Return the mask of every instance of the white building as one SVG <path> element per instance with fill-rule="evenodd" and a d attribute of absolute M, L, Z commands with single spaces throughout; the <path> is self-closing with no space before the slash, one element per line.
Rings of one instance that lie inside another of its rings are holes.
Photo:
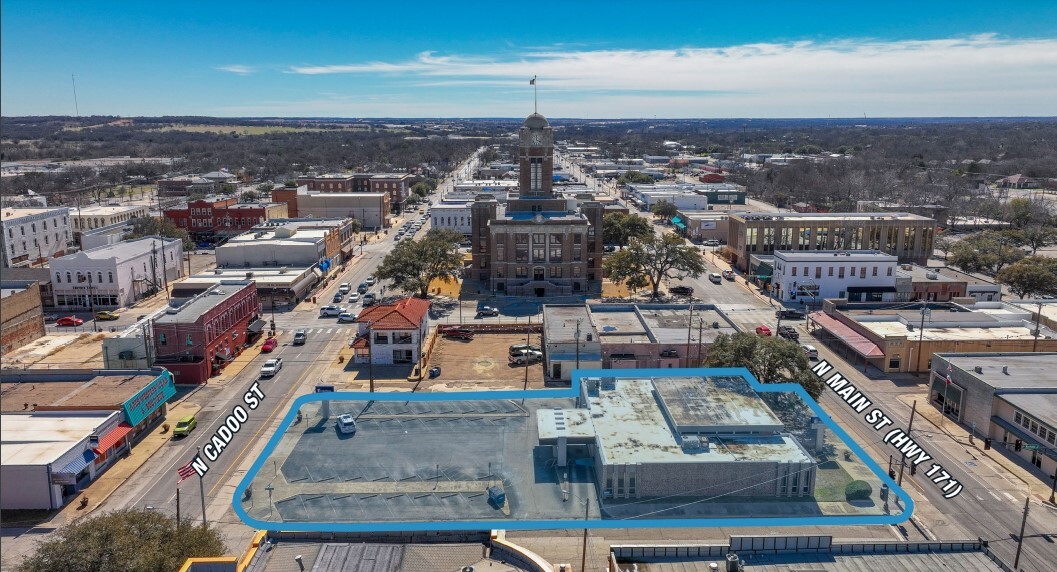
<path fill-rule="evenodd" d="M 817 303 L 826 298 L 844 298 L 853 301 L 885 301 L 894 300 L 896 295 L 896 272 L 898 257 L 877 251 L 868 250 L 848 251 L 823 250 L 819 251 L 774 251 L 772 283 L 774 296 L 784 302 L 796 302 L 798 298 L 813 297 L 812 302 Z"/>
<path fill-rule="evenodd" d="M 262 226 L 232 238 L 225 244 L 216 249 L 216 259 L 218 267 L 227 268 L 242 268 L 271 266 L 276 267 L 301 267 L 312 266 L 319 263 L 327 258 L 327 248 L 326 239 L 329 231 L 324 228 L 298 228 L 297 223 L 271 228 Z"/>
<path fill-rule="evenodd" d="M 363 364 L 370 362 L 374 365 L 393 365 L 418 364 L 422 358 L 422 350 L 429 333 L 429 315 L 430 301 L 415 297 L 408 297 L 389 304 L 379 304 L 368 308 L 359 314 L 356 320 L 357 326 L 357 336 L 352 342 L 356 363 Z"/>
<path fill-rule="evenodd" d="M 86 207 L 70 210 L 70 215 L 72 230 L 78 234 L 84 231 L 96 229 L 130 221 L 135 218 L 140 218 L 149 216 L 148 206 L 138 205 L 108 205 Z"/>
<path fill-rule="evenodd" d="M 50 208 L 3 208 L 0 212 L 0 244 L 4 253 L 0 258 L 0 267 L 26 266 L 50 258 L 55 254 L 65 253 L 72 240 L 69 216 L 70 209 L 65 207 L 54 207 Z"/>
<path fill-rule="evenodd" d="M 465 202 L 457 203 L 443 203 L 431 207 L 431 228 L 439 228 L 450 229 L 467 235 L 471 234 L 471 203 Z"/>
<path fill-rule="evenodd" d="M 544 310 L 544 357 L 545 375 L 554 379 L 566 381 L 571 379 L 572 372 L 577 369 L 599 369 L 603 368 L 601 341 L 591 319 L 591 314 L 585 305 L 545 305 Z"/>
<path fill-rule="evenodd" d="M 56 307 L 61 308 L 109 308 L 126 307 L 147 296 L 166 287 L 168 283 L 182 276 L 183 260 L 183 246 L 180 240 L 161 237 L 145 237 L 133 241 L 123 242 L 54 259 L 51 263 L 52 285 Z"/>

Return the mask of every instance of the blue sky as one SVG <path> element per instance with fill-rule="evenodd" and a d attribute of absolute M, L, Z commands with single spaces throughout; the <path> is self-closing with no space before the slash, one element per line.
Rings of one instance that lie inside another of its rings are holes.
<path fill-rule="evenodd" d="M 531 112 L 532 93 L 527 80 L 538 74 L 540 112 L 553 117 L 790 117 L 1009 116 L 1057 116 L 1057 2 L 809 2 L 525 2 L 363 2 L 58 2 L 5 0 L 0 8 L 0 99 L 3 115 L 71 115 L 75 112 L 71 76 L 75 74 L 80 114 L 149 115 L 390 117 L 519 117 Z"/>

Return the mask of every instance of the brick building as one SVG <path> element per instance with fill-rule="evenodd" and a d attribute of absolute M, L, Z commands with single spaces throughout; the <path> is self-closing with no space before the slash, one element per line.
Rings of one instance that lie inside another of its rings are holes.
<path fill-rule="evenodd" d="M 237 356 L 253 337 L 261 332 L 267 324 L 260 319 L 261 307 L 254 282 L 249 280 L 224 280 L 177 306 L 168 309 L 164 315 L 154 320 L 153 327 L 154 337 L 155 363 L 171 371 L 177 384 L 201 384 Z"/>
<path fill-rule="evenodd" d="M 4 280 L 0 285 L 0 305 L 4 309 L 0 314 L 0 354 L 6 355 L 11 351 L 27 344 L 45 335 L 42 304 L 39 284 L 35 281 L 18 281 Z"/>
<path fill-rule="evenodd" d="M 553 187 L 553 130 L 542 115 L 535 113 L 526 119 L 519 133 L 519 197 L 508 201 L 505 215 L 498 216 L 499 203 L 489 194 L 478 195 L 471 206 L 472 263 L 467 278 L 479 281 L 479 288 L 502 294 L 539 297 L 600 291 L 602 275 L 602 220 L 605 207 L 587 194 L 568 199 L 556 196 Z"/>
<path fill-rule="evenodd" d="M 246 231 L 273 218 L 283 218 L 288 216 L 287 204 L 281 203 L 239 203 L 235 197 L 217 197 L 213 196 L 189 202 L 163 211 L 163 216 L 180 228 L 187 230 L 193 240 L 211 240 L 235 235 Z"/>
<path fill-rule="evenodd" d="M 183 175 L 162 179 L 157 182 L 158 192 L 159 196 L 166 197 L 185 197 L 195 193 L 211 194 L 220 190 L 221 184 L 215 181 L 193 174 L 191 175 Z"/>
<path fill-rule="evenodd" d="M 305 186 L 308 191 L 324 193 L 384 193 L 390 197 L 388 201 L 394 213 L 399 213 L 410 193 L 410 189 L 416 179 L 414 175 L 403 173 L 333 173 L 320 175 L 309 175 L 298 177 L 296 181 L 298 186 Z"/>

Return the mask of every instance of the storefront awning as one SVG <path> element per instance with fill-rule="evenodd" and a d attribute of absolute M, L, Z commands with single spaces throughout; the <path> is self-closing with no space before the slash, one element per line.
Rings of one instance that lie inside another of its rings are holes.
<path fill-rule="evenodd" d="M 861 356 L 865 358 L 871 358 L 884 357 L 883 353 L 878 346 L 845 324 L 822 312 L 811 312 L 809 318 Z"/>
<path fill-rule="evenodd" d="M 318 268 L 312 268 L 312 272 L 316 277 L 318 279 L 322 279 L 323 277 L 323 272 Z"/>
<path fill-rule="evenodd" d="M 82 455 L 82 456 L 71 462 L 57 472 L 63 474 L 74 476 L 78 475 L 82 471 L 96 458 L 96 453 L 91 450 L 85 450 Z"/>
<path fill-rule="evenodd" d="M 879 292 L 883 293 L 892 292 L 897 292 L 897 288 L 890 286 L 849 286 L 847 290 L 849 294 L 854 293 L 864 293 Z"/>
<path fill-rule="evenodd" d="M 257 319 L 249 324 L 247 327 L 247 331 L 251 333 L 261 333 L 268 323 L 261 319 Z"/>
<path fill-rule="evenodd" d="M 95 453 L 101 455 L 125 438 L 126 435 L 133 430 L 133 426 L 123 422 L 100 439 L 99 444 L 94 450 Z"/>

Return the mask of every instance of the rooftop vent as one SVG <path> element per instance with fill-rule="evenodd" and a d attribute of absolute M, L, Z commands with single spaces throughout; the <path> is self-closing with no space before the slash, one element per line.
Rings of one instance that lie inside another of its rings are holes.
<path fill-rule="evenodd" d="M 983 372 L 983 370 L 982 366 L 975 366 L 974 369 L 975 373 L 980 374 L 984 373 Z"/>
<path fill-rule="evenodd" d="M 218 267 L 219 268 L 214 269 L 214 273 L 217 275 L 219 275 L 223 273 L 223 271 L 222 269 Z"/>
<path fill-rule="evenodd" d="M 938 278 L 938 273 L 934 271 L 929 271 L 931 272 L 926 272 L 926 278 L 932 280 L 937 280 Z"/>
<path fill-rule="evenodd" d="M 1008 366 L 1002 366 L 1002 373 L 1006 375 L 1009 375 Z"/>

